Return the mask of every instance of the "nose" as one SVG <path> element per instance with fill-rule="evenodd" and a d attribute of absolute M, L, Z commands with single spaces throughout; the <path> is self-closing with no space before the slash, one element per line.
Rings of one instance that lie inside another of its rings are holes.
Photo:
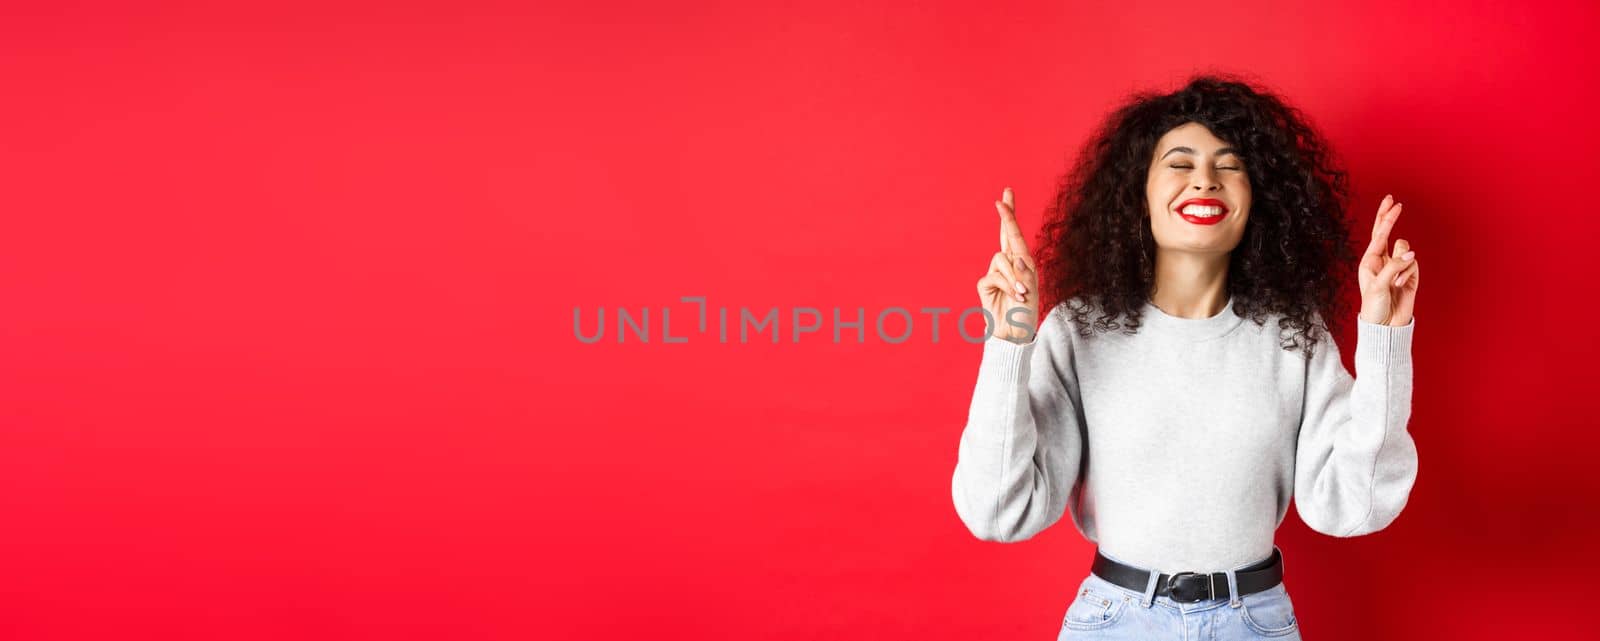
<path fill-rule="evenodd" d="M 1219 190 L 1222 185 L 1212 177 L 1209 172 L 1196 172 L 1196 176 L 1191 186 L 1195 190 L 1203 192 L 1213 192 Z"/>

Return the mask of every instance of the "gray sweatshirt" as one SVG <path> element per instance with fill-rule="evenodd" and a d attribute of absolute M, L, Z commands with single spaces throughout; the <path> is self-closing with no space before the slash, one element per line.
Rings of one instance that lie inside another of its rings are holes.
<path fill-rule="evenodd" d="M 1344 366 L 1333 339 L 1324 332 L 1309 363 L 1301 350 L 1283 350 L 1276 315 L 1262 326 L 1234 314 L 1232 298 L 1221 314 L 1201 320 L 1171 316 L 1146 301 L 1141 326 L 1131 337 L 1119 329 L 1080 338 L 1064 304 L 1049 311 L 1032 341 L 1023 345 L 992 337 L 984 345 L 968 419 L 960 439 L 951 490 L 957 514 L 971 532 L 982 540 L 1012 542 L 1028 539 L 1060 519 L 1067 509 L 1079 533 L 1113 558 L 1166 573 L 1223 571 L 1267 558 L 1292 496 L 1301 519 L 1315 531 L 1346 538 L 1386 528 L 1404 508 L 1417 473 L 1417 451 L 1408 429 L 1412 391 L 1411 343 L 1415 322 L 1395 327 L 1358 320 L 1353 378 Z"/>

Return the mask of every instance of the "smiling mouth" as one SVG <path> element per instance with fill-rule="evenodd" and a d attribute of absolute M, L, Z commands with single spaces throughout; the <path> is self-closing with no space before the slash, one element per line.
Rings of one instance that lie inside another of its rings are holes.
<path fill-rule="evenodd" d="M 1215 224 L 1223 219 L 1229 211 L 1221 201 L 1214 199 L 1190 199 L 1180 204 L 1175 211 L 1186 221 L 1194 224 L 1207 225 Z"/>

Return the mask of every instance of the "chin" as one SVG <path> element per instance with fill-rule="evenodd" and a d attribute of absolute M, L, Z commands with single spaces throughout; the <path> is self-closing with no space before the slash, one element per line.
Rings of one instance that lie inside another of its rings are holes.
<path fill-rule="evenodd" d="M 1210 254 L 1229 253 L 1238 247 L 1238 242 L 1225 243 L 1198 241 L 1186 241 L 1168 244 L 1158 242 L 1158 247 L 1164 250 L 1200 254 Z"/>

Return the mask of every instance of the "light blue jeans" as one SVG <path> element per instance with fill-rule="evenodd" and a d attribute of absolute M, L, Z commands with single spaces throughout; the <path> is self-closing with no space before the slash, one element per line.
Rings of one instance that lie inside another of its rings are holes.
<path fill-rule="evenodd" d="M 1284 582 L 1264 591 L 1238 596 L 1235 570 L 1226 570 L 1230 597 L 1187 603 L 1176 602 L 1169 597 L 1155 597 L 1155 577 L 1143 592 L 1130 590 L 1109 582 L 1091 573 L 1082 582 L 1066 611 L 1058 641 L 1082 640 L 1127 641 L 1195 640 L 1222 641 L 1270 639 L 1299 641 L 1301 635 Z"/>

